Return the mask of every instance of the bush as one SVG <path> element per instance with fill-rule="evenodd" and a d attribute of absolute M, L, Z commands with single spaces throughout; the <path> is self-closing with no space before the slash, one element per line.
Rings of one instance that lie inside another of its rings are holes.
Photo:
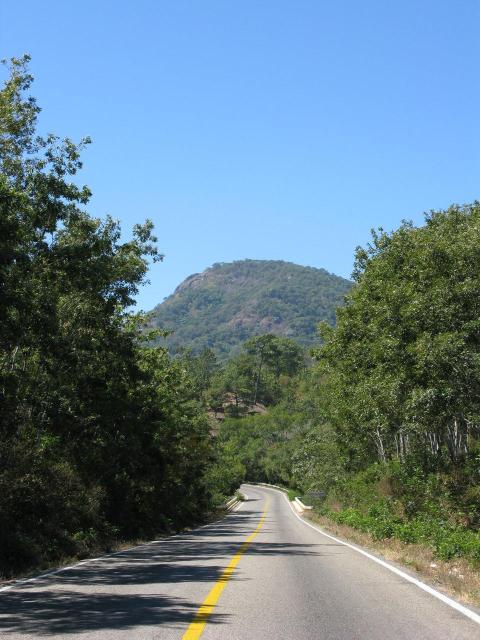
<path fill-rule="evenodd" d="M 429 520 L 420 518 L 412 520 L 401 520 L 390 514 L 384 503 L 379 503 L 371 507 L 368 514 L 364 514 L 354 508 L 347 508 L 337 512 L 323 508 L 322 513 L 337 523 L 347 525 L 370 535 L 377 540 L 392 538 L 396 538 L 405 543 L 418 543 L 425 544 L 433 548 L 437 557 L 443 560 L 448 560 L 455 557 L 464 557 L 473 561 L 480 561 L 480 533 L 469 530 L 450 526 L 441 520 Z"/>

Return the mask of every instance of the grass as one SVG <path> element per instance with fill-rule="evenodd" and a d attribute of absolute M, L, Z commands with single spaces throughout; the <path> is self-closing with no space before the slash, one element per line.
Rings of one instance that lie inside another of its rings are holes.
<path fill-rule="evenodd" d="M 480 564 L 480 534 L 475 531 L 454 525 L 437 518 L 430 517 L 424 514 L 411 519 L 404 519 L 394 515 L 388 506 L 387 502 L 379 502 L 371 506 L 366 513 L 358 509 L 348 508 L 338 511 L 324 509 L 323 512 L 329 519 L 369 534 L 374 539 L 380 540 L 394 538 L 404 543 L 418 543 L 431 547 L 437 559 L 446 561 L 455 558 L 464 558 L 478 565 Z"/>

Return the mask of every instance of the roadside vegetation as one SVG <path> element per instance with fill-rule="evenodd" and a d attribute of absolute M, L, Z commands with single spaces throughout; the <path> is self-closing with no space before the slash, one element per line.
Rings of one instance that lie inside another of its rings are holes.
<path fill-rule="evenodd" d="M 472 570 L 480 568 L 480 323 L 480 204 L 476 204 L 428 213 L 423 227 L 405 223 L 394 233 L 374 232 L 369 247 L 356 251 L 355 284 L 343 307 L 338 308 L 336 326 L 320 325 L 320 343 L 311 353 L 313 364 L 286 376 L 278 393 L 267 399 L 267 411 L 224 420 L 220 426 L 219 441 L 245 468 L 244 478 L 290 486 L 314 504 L 317 514 L 340 526 L 358 530 L 374 540 L 395 540 L 404 545 L 415 544 L 430 549 L 434 561 L 469 562 Z"/>
<path fill-rule="evenodd" d="M 33 79 L 28 70 L 28 57 L 10 61 L 10 74 L 0 94 L 0 577 L 8 577 L 29 569 L 115 545 L 118 541 L 149 536 L 199 521 L 221 498 L 210 466 L 215 454 L 208 418 L 187 371 L 181 362 L 172 359 L 163 347 L 150 348 L 154 334 L 144 335 L 144 318 L 131 312 L 135 294 L 145 279 L 149 260 L 159 260 L 151 222 L 134 226 L 130 241 L 121 241 L 119 224 L 111 218 L 97 220 L 86 211 L 91 191 L 77 181 L 85 139 L 78 144 L 52 135 L 41 137 L 37 130 L 38 105 L 28 94 Z M 234 491 L 222 481 L 226 494 Z"/>

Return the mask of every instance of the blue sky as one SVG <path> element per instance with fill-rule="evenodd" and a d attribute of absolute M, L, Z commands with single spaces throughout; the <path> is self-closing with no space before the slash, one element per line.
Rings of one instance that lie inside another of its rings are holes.
<path fill-rule="evenodd" d="M 479 50 L 480 8 L 479 0 L 325 1 L 245 0 L 241 2 L 201 0 L 114 2 L 91 1 L 3 2 L 0 11 L 0 57 L 30 53 L 35 80 L 34 91 L 42 108 L 41 129 L 76 138 L 89 134 L 95 142 L 85 153 L 82 180 L 95 192 L 89 210 L 98 217 L 109 213 L 120 220 L 126 236 L 134 223 L 148 217 L 153 219 L 165 261 L 151 268 L 151 284 L 139 294 L 139 307 L 149 309 L 168 295 L 183 278 L 216 262 L 247 258 L 282 259 L 318 267 L 349 277 L 356 245 L 367 243 L 370 228 L 380 226 L 391 231 L 405 218 L 420 222 L 424 211 L 480 198 Z"/>

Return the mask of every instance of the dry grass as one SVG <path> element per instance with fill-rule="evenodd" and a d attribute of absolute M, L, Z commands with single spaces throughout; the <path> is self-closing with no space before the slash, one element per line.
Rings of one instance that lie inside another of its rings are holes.
<path fill-rule="evenodd" d="M 432 548 L 419 544 L 407 544 L 395 539 L 375 540 L 367 534 L 346 525 L 338 524 L 327 518 L 311 512 L 308 517 L 317 523 L 328 532 L 345 540 L 366 548 L 385 559 L 397 564 L 402 565 L 427 583 L 461 602 L 480 607 L 480 567 L 475 567 L 468 561 L 461 558 L 444 561 L 435 558 Z"/>

